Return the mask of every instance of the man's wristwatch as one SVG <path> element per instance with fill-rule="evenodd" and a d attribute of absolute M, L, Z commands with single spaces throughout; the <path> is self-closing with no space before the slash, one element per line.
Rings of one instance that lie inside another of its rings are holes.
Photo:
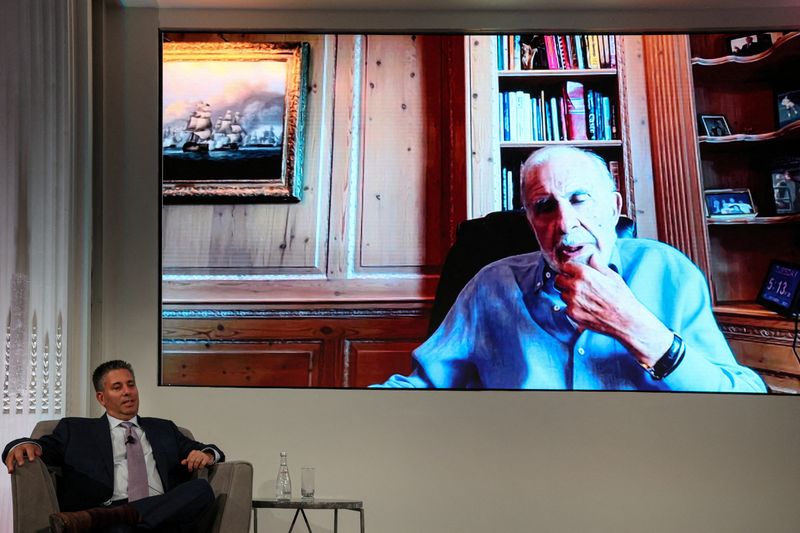
<path fill-rule="evenodd" d="M 670 347 L 658 361 L 651 367 L 643 364 L 641 365 L 651 376 L 654 380 L 662 380 L 675 370 L 682 360 L 685 353 L 685 347 L 681 337 L 673 332 L 673 341 Z"/>

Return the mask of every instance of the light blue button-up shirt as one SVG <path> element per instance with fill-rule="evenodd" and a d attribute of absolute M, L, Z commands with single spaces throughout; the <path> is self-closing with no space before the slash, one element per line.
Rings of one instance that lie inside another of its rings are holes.
<path fill-rule="evenodd" d="M 620 274 L 635 296 L 669 328 L 682 337 L 686 349 L 684 358 L 673 372 L 663 380 L 654 380 L 622 344 L 614 338 L 589 330 L 580 333 L 566 314 L 566 307 L 554 285 L 554 276 L 540 252 L 510 257 L 488 265 L 469 282 L 436 332 L 414 352 L 415 370 L 410 376 L 393 375 L 382 387 L 521 389 L 652 390 L 766 392 L 765 385 L 755 372 L 737 363 L 712 313 L 709 291 L 703 274 L 686 256 L 668 245 L 648 239 L 618 239 L 609 265 Z"/>

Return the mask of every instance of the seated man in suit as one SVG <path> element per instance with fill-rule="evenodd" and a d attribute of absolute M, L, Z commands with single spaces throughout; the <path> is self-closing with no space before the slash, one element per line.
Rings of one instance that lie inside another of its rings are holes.
<path fill-rule="evenodd" d="M 173 422 L 163 419 L 138 417 L 139 399 L 133 369 L 125 361 L 113 360 L 101 364 L 92 374 L 98 402 L 107 410 L 99 419 L 79 418 L 63 418 L 52 433 L 36 440 L 19 439 L 7 444 L 2 457 L 10 473 L 38 456 L 49 466 L 61 467 L 62 475 L 58 484 L 58 499 L 62 512 L 50 517 L 51 530 L 57 532 L 102 531 L 113 526 L 115 531 L 149 530 L 170 531 L 190 530 L 198 516 L 214 502 L 214 494 L 208 482 L 202 479 L 189 480 L 193 471 L 224 460 L 224 455 L 216 446 L 199 443 L 184 436 Z"/>
<path fill-rule="evenodd" d="M 438 330 L 414 352 L 415 370 L 410 376 L 394 375 L 382 387 L 490 388 L 495 389 L 590 389 L 766 392 L 764 384 L 752 370 L 738 365 L 714 318 L 705 277 L 683 254 L 663 243 L 644 239 L 617 238 L 616 229 L 622 201 L 603 159 L 572 147 L 550 147 L 535 152 L 522 166 L 522 196 L 527 218 L 540 245 L 540 251 L 501 259 L 482 269 L 466 286 Z"/>

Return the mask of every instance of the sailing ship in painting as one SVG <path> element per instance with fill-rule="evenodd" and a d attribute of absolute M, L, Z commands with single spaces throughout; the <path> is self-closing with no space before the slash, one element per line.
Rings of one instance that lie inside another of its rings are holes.
<path fill-rule="evenodd" d="M 183 152 L 207 152 L 209 148 L 209 141 L 213 136 L 211 121 L 211 116 L 210 105 L 206 103 L 199 103 L 194 113 L 189 117 L 186 127 L 184 131 L 189 133 L 188 138 L 182 146 Z"/>
<path fill-rule="evenodd" d="M 282 154 L 282 124 L 273 124 L 257 114 L 251 115 L 235 108 L 216 111 L 209 102 L 201 101 L 194 104 L 194 110 L 184 119 L 174 119 L 162 126 L 162 148 L 165 179 L 211 179 L 222 176 L 232 179 L 243 179 L 267 171 L 280 177 Z"/>
<path fill-rule="evenodd" d="M 225 114 L 217 117 L 212 126 L 212 114 L 209 103 L 199 103 L 194 111 L 187 119 L 185 127 L 182 131 L 177 128 L 168 126 L 163 129 L 163 137 L 162 147 L 166 149 L 179 149 L 184 152 L 235 151 L 242 147 L 268 147 L 272 148 L 280 146 L 281 140 L 272 125 L 250 133 L 244 127 L 242 114 L 238 111 L 226 110 Z"/>

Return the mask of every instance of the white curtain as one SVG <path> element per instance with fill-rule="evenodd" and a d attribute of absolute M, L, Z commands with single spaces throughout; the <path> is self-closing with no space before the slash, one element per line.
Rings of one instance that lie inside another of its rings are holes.
<path fill-rule="evenodd" d="M 10 439 L 29 434 L 37 420 L 63 417 L 67 412 L 67 360 L 86 360 L 88 249 L 89 206 L 86 198 L 90 188 L 86 153 L 89 146 L 85 115 L 88 111 L 88 7 L 85 0 L 0 0 L 0 113 L 0 312 L 0 369 L 0 433 L 3 447 Z M 0 476 L 0 531 L 12 531 L 10 480 L 3 467 Z M 68 354 L 75 346 L 83 353 Z"/>

